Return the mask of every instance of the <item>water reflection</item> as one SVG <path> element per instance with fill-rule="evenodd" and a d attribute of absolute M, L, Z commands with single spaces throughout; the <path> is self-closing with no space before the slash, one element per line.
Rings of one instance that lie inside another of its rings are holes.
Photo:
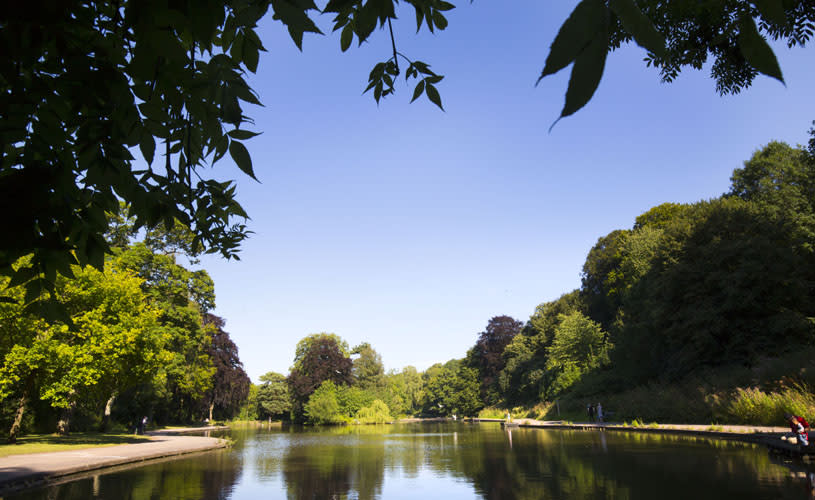
<path fill-rule="evenodd" d="M 320 499 L 481 498 L 486 499 L 677 498 L 808 498 L 804 477 L 815 468 L 801 462 L 785 462 L 771 456 L 760 447 L 735 442 L 667 435 L 586 431 L 553 431 L 519 428 L 505 430 L 496 425 L 449 424 L 435 423 L 387 426 L 343 427 L 326 429 L 274 428 L 233 431 L 233 449 L 91 477 L 19 496 L 10 496 L 6 500 L 99 498 L 112 499 Z"/>

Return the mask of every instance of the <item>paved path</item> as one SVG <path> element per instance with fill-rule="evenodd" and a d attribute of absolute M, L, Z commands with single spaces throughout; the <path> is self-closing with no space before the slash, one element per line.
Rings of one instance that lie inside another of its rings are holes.
<path fill-rule="evenodd" d="M 34 487 L 49 483 L 66 476 L 108 467 L 211 450 L 228 446 L 228 441 L 218 438 L 194 436 L 180 436 L 161 433 L 145 442 L 57 452 L 15 455 L 0 458 L 0 497 L 11 492 Z"/>

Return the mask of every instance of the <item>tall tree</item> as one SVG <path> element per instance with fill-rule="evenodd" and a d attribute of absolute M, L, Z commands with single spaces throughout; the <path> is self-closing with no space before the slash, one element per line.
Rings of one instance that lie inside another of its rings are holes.
<path fill-rule="evenodd" d="M 141 418 L 147 411 L 159 422 L 182 422 L 191 421 L 197 411 L 198 402 L 212 386 L 212 379 L 215 369 L 208 350 L 212 344 L 211 333 L 203 324 L 203 314 L 215 305 L 214 284 L 205 270 L 192 271 L 178 264 L 175 255 L 171 253 L 157 253 L 146 246 L 142 241 L 118 251 L 113 262 L 116 267 L 134 272 L 143 280 L 142 287 L 151 305 L 160 312 L 159 320 L 167 337 L 167 349 L 171 354 L 170 359 L 161 366 L 161 375 L 152 383 L 141 388 L 138 394 L 130 394 L 121 404 L 119 411 L 129 414 L 132 419 Z"/>
<path fill-rule="evenodd" d="M 364 389 L 379 389 L 384 388 L 385 382 L 385 371 L 381 355 L 374 350 L 369 343 L 365 342 L 355 347 L 350 353 L 357 356 L 353 360 L 353 364 L 352 371 L 355 383 Z"/>
<path fill-rule="evenodd" d="M 586 303 L 586 311 L 589 317 L 601 324 L 604 329 L 609 329 L 615 317 L 619 304 L 619 291 L 616 286 L 615 280 L 616 274 L 622 260 L 622 247 L 630 231 L 625 230 L 616 230 L 601 238 L 590 251 L 583 266 L 580 291 L 581 299 Z"/>
<path fill-rule="evenodd" d="M 462 360 L 451 360 L 446 363 L 433 365 L 423 374 L 424 382 L 424 412 L 428 414 L 445 416 L 452 415 L 471 416 L 476 414 L 483 406 L 479 393 L 478 371 L 470 367 Z"/>
<path fill-rule="evenodd" d="M 246 399 L 248 395 L 251 382 L 244 370 L 238 354 L 238 349 L 227 332 L 223 330 L 225 323 L 223 319 L 211 313 L 207 313 L 204 319 L 204 324 L 214 330 L 211 334 L 211 344 L 208 351 L 215 369 L 212 382 L 212 387 L 206 395 L 204 400 L 208 403 L 208 418 L 211 422 L 216 408 L 221 418 L 229 419 L 235 416 Z"/>
<path fill-rule="evenodd" d="M 336 336 L 332 334 L 317 334 L 302 339 L 298 344 L 298 356 L 295 360 L 295 364 L 287 379 L 292 400 L 292 413 L 296 419 L 302 419 L 305 405 L 311 395 L 324 381 L 330 381 L 338 385 L 350 385 L 353 381 L 352 362 L 338 341 Z M 304 352 L 299 353 L 302 343 Z"/>
<path fill-rule="evenodd" d="M 489 320 L 485 331 L 481 332 L 477 341 L 471 352 L 471 363 L 478 371 L 481 382 L 481 395 L 486 404 L 495 404 L 500 399 L 498 393 L 498 375 L 504 367 L 503 353 L 505 348 L 520 331 L 523 326 L 523 323 L 509 316 L 503 315 L 494 317 Z"/>
<path fill-rule="evenodd" d="M 58 322 L 50 323 L 28 318 L 21 304 L 5 305 L 0 313 L 12 315 L 0 321 L 0 329 L 14 337 L 14 344 L 5 352 L 0 373 L 0 400 L 12 395 L 20 395 L 18 415 L 22 415 L 27 397 L 33 397 L 32 389 L 37 388 L 36 396 L 61 411 L 58 426 L 59 433 L 68 433 L 73 412 L 81 405 L 85 411 L 101 412 L 114 394 L 155 376 L 160 364 L 166 361 L 165 338 L 158 327 L 158 313 L 148 305 L 140 288 L 141 281 L 131 273 L 115 269 L 111 266 L 105 274 L 90 268 L 74 270 L 74 279 L 59 278 L 55 295 L 66 306 L 72 326 Z M 12 426 L 11 436 L 13 440 L 19 425 Z"/>
<path fill-rule="evenodd" d="M 282 418 L 288 414 L 291 409 L 291 403 L 288 386 L 284 375 L 273 372 L 268 372 L 260 377 L 261 384 L 258 389 L 258 394 L 257 399 L 259 407 L 259 417 L 264 419 L 267 418 Z"/>

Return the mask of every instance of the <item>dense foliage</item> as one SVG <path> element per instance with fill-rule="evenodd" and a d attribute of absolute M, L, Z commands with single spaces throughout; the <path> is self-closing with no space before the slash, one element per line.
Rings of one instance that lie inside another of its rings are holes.
<path fill-rule="evenodd" d="M 21 288 L 8 288 L 2 293 L 11 300 L 0 302 L 0 401 L 0 422 L 12 441 L 19 432 L 107 428 L 114 426 L 132 428 L 146 415 L 151 423 L 186 423 L 215 418 L 233 418 L 248 395 L 249 380 L 242 368 L 237 348 L 223 328 L 225 320 L 206 312 L 214 306 L 214 285 L 204 270 L 191 271 L 177 262 L 178 241 L 190 239 L 190 232 L 181 227 L 169 234 L 149 233 L 143 241 L 131 242 L 132 232 L 125 225 L 109 240 L 116 250 L 106 261 L 104 274 L 90 267 L 73 266 L 71 278 L 58 276 L 53 294 L 68 314 L 65 320 L 49 320 L 24 308 Z M 14 265 L 25 266 L 32 259 L 28 255 Z"/>

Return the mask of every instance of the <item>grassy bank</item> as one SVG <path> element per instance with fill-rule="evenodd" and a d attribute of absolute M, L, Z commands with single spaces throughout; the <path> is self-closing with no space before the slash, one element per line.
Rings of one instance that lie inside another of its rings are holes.
<path fill-rule="evenodd" d="M 66 436 L 61 436 L 53 434 L 43 435 L 30 435 L 19 437 L 16 444 L 0 444 L 0 457 L 20 454 L 39 453 L 73 450 L 144 442 L 150 437 L 130 434 L 77 433 Z"/>
<path fill-rule="evenodd" d="M 575 385 L 571 391 L 563 395 L 555 402 L 544 402 L 531 407 L 510 408 L 513 418 L 532 418 L 546 420 L 586 421 L 588 417 L 586 409 L 587 404 L 602 403 L 608 420 L 618 422 L 626 421 L 701 424 L 785 425 L 783 415 L 789 413 L 803 415 L 810 419 L 815 418 L 815 366 L 812 361 L 815 357 L 815 348 L 778 358 L 761 360 L 751 367 L 731 366 L 705 369 L 684 380 L 671 383 L 654 382 L 626 389 L 608 390 L 608 387 L 620 387 L 619 382 L 610 384 L 608 374 L 597 374 Z M 487 408 L 478 415 L 483 418 L 505 418 L 507 410 L 502 408 Z"/>

